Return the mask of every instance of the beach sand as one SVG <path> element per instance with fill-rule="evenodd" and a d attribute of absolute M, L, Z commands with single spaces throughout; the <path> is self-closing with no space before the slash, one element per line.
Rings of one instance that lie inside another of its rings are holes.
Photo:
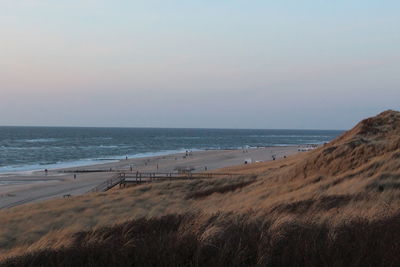
<path fill-rule="evenodd" d="M 4 174 L 0 174 L 0 209 L 19 205 L 32 202 L 36 202 L 54 198 L 61 198 L 67 195 L 75 196 L 84 194 L 96 186 L 115 175 L 115 172 L 104 172 L 76 173 L 76 179 L 74 179 L 74 173 L 65 173 L 62 171 L 85 170 L 110 170 L 110 167 L 113 171 L 122 170 L 137 172 L 174 172 L 176 167 L 191 167 L 195 169 L 194 172 L 200 172 L 213 170 L 226 167 L 244 164 L 245 160 L 251 159 L 253 163 L 257 161 L 268 161 L 273 160 L 273 156 L 278 159 L 287 156 L 298 153 L 300 146 L 282 146 L 278 147 L 269 147 L 255 148 L 244 150 L 218 150 L 194 151 L 188 156 L 184 153 L 122 160 L 115 162 L 63 169 L 49 170 L 47 174 L 43 171 L 27 172 Z"/>

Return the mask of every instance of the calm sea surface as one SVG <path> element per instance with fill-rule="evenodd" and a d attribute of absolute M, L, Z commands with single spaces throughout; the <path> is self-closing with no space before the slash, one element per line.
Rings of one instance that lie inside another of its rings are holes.
<path fill-rule="evenodd" d="M 0 172 L 6 172 L 85 165 L 121 159 L 126 156 L 133 157 L 138 157 L 167 154 L 189 150 L 224 149 L 233 149 L 245 147 L 295 145 L 302 144 L 318 144 L 327 142 L 340 135 L 343 131 L 301 130 L 261 130 L 229 129 L 168 129 L 146 128 L 83 128 L 61 127 L 0 127 Z"/>

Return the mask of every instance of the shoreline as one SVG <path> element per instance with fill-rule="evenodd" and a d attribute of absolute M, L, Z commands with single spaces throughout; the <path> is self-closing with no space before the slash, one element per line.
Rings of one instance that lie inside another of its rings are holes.
<path fill-rule="evenodd" d="M 107 170 L 111 169 L 118 170 L 149 172 L 174 172 L 177 167 L 189 167 L 194 168 L 194 172 L 207 171 L 244 164 L 244 161 L 251 159 L 252 162 L 263 161 L 272 161 L 274 156 L 277 159 L 298 153 L 303 144 L 294 146 L 277 146 L 258 148 L 251 148 L 243 150 L 215 150 L 193 151 L 190 157 L 184 153 L 179 153 L 145 157 L 131 158 L 110 162 L 82 166 L 53 169 L 49 169 L 47 173 L 43 170 L 25 172 L 23 176 L 19 173 L 0 174 L 0 208 L 6 208 L 32 202 L 36 202 L 54 198 L 59 198 L 65 195 L 81 195 L 86 193 L 99 184 L 109 179 L 116 172 L 103 172 L 77 173 L 75 179 L 72 171 L 77 170 Z M 1 185 L 1 181 L 17 181 L 19 180 L 23 183 L 17 184 Z"/>
<path fill-rule="evenodd" d="M 106 158 L 101 158 L 95 159 L 91 158 L 60 162 L 52 164 L 46 164 L 42 165 L 36 164 L 30 164 L 15 168 L 13 168 L 17 170 L 11 171 L 2 171 L 0 167 L 0 177 L 4 175 L 15 174 L 20 174 L 39 171 L 46 169 L 51 170 L 55 170 L 69 168 L 82 167 L 86 166 L 97 165 L 105 163 L 110 163 L 117 162 L 122 160 L 127 156 L 120 156 L 110 156 Z M 150 152 L 142 153 L 130 155 L 126 155 L 131 159 L 141 158 L 148 157 L 152 157 L 175 154 L 182 153 L 186 150 L 168 150 L 170 151 Z M 26 168 L 29 166 L 40 166 L 40 168 Z M 6 166 L 1 168 L 8 168 Z"/>
<path fill-rule="evenodd" d="M 14 168 L 12 165 L 0 167 L 0 178 L 3 177 L 19 175 L 25 176 L 28 175 L 32 175 L 32 173 L 42 171 L 46 169 L 53 171 L 65 169 L 87 167 L 94 165 L 99 165 L 111 163 L 114 163 L 125 160 L 126 155 L 130 159 L 150 158 L 153 157 L 165 156 L 183 153 L 186 151 L 198 152 L 207 151 L 235 151 L 244 149 L 242 148 L 224 148 L 220 149 L 212 148 L 208 148 L 206 149 L 191 149 L 169 150 L 154 152 L 147 152 L 135 154 L 122 155 L 114 156 L 109 156 L 102 158 L 92 158 L 80 159 L 69 161 L 60 162 L 51 164 L 29 164 Z M 257 149 L 278 147 L 316 147 L 322 144 L 299 144 L 295 145 L 287 144 L 280 144 L 278 145 L 264 146 L 250 147 L 244 148 L 248 150 L 253 149 Z M 3 168 L 8 170 L 2 170 Z"/>

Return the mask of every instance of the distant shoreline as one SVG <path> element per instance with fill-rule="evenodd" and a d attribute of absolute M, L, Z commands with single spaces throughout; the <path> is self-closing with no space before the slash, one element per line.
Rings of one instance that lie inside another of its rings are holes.
<path fill-rule="evenodd" d="M 148 128 L 71 128 L 67 127 L 61 128 L 34 127 L 29 129 L 22 127 L 0 127 L 0 173 L 9 173 L 47 169 L 84 166 L 106 162 L 118 161 L 126 157 L 135 158 L 185 152 L 187 150 L 199 151 L 218 150 L 232 150 L 244 148 L 273 147 L 313 144 L 320 144 L 331 141 L 343 132 L 339 131 L 309 130 L 263 130 L 241 129 L 170 129 Z"/>
<path fill-rule="evenodd" d="M 92 158 L 78 160 L 74 161 L 67 161 L 58 163 L 42 165 L 36 164 L 26 165 L 16 168 L 9 166 L 0 167 L 0 177 L 7 175 L 24 174 L 29 174 L 33 172 L 42 171 L 45 169 L 52 170 L 57 170 L 61 169 L 74 168 L 89 167 L 93 165 L 97 165 L 101 164 L 118 162 L 125 159 L 128 156 L 128 159 L 137 159 L 150 157 L 165 156 L 182 153 L 186 151 L 200 152 L 201 151 L 230 151 L 241 150 L 244 148 L 226 148 L 216 149 L 211 148 L 207 149 L 192 149 L 174 150 L 154 152 L 140 153 L 131 155 L 126 155 L 112 156 L 106 158 L 90 159 Z M 266 146 L 249 147 L 245 149 L 254 149 L 272 147 L 308 147 L 317 146 L 321 144 L 300 144 L 296 145 L 282 144 Z"/>

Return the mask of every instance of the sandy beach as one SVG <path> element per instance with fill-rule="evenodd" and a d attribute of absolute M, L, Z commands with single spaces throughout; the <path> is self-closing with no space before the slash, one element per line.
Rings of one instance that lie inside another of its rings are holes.
<path fill-rule="evenodd" d="M 225 167 L 244 164 L 246 160 L 250 159 L 253 163 L 257 161 L 271 161 L 274 155 L 277 159 L 299 152 L 299 146 L 277 146 L 272 147 L 253 148 L 246 150 L 212 150 L 191 152 L 189 156 L 183 153 L 159 156 L 130 159 L 107 163 L 78 167 L 62 169 L 49 170 L 47 174 L 43 171 L 24 172 L 4 174 L 0 174 L 0 208 L 6 208 L 32 202 L 36 202 L 54 198 L 61 198 L 66 195 L 76 196 L 84 194 L 99 184 L 105 181 L 115 174 L 114 172 L 103 172 L 77 173 L 74 180 L 74 173 L 66 173 L 63 171 L 84 170 L 121 170 L 145 172 L 174 172 L 176 167 L 189 167 L 194 168 L 194 172 L 209 171 Z"/>

